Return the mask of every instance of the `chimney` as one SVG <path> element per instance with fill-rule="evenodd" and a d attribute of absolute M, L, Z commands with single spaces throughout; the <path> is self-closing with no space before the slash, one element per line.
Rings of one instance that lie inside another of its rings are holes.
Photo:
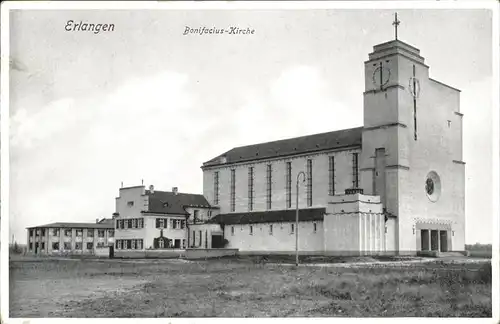
<path fill-rule="evenodd" d="M 172 190 L 173 194 L 176 195 L 178 194 L 178 187 L 173 187 Z"/>
<path fill-rule="evenodd" d="M 99 219 L 97 217 L 96 222 L 96 224 L 99 223 Z"/>

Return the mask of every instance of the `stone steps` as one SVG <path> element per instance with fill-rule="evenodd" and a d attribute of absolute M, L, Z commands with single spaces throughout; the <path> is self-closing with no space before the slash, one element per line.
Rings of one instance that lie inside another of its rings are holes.
<path fill-rule="evenodd" d="M 451 252 L 428 251 L 418 251 L 417 254 L 418 256 L 435 257 L 443 258 L 446 257 L 463 257 L 467 256 L 466 252 L 461 252 L 457 251 Z"/>

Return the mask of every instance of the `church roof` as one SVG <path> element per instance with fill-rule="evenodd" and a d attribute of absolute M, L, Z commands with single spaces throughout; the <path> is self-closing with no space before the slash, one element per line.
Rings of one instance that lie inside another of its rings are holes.
<path fill-rule="evenodd" d="M 149 213 L 170 214 L 177 214 L 186 215 L 188 214 L 185 209 L 187 207 L 200 207 L 209 208 L 210 205 L 204 196 L 200 194 L 178 193 L 163 191 L 155 191 L 146 190 L 145 194 L 149 197 L 149 208 L 145 212 Z"/>
<path fill-rule="evenodd" d="M 204 163 L 203 167 L 225 164 L 258 160 L 262 159 L 282 157 L 306 153 L 311 153 L 319 151 L 356 146 L 361 145 L 363 127 L 354 128 L 334 131 L 281 140 L 251 145 L 234 148 Z"/>
<path fill-rule="evenodd" d="M 215 216 L 208 221 L 208 223 L 214 223 L 226 225 L 245 224 L 279 222 L 291 222 L 296 220 L 296 209 L 291 209 L 289 210 L 280 210 L 268 211 L 250 212 L 238 213 L 220 214 Z M 299 221 L 322 221 L 327 209 L 323 208 L 308 208 L 299 210 Z"/>

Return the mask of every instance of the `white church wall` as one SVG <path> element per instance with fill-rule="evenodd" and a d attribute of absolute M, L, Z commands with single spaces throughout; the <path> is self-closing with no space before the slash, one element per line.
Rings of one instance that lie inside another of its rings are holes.
<path fill-rule="evenodd" d="M 334 151 L 308 155 L 300 155 L 284 159 L 272 159 L 255 162 L 208 168 L 204 170 L 204 194 L 210 203 L 213 203 L 214 191 L 214 172 L 219 171 L 219 205 L 221 214 L 230 213 L 230 179 L 231 169 L 235 169 L 236 184 L 235 207 L 235 212 L 248 212 L 248 170 L 249 166 L 254 166 L 254 196 L 253 211 L 267 211 L 267 165 L 272 164 L 272 195 L 271 210 L 280 210 L 287 209 L 286 198 L 286 163 L 291 162 L 292 171 L 291 192 L 291 208 L 295 208 L 296 200 L 296 180 L 298 172 L 302 171 L 306 172 L 307 159 L 312 159 L 313 169 L 312 206 L 307 206 L 306 182 L 300 184 L 299 204 L 301 208 L 305 207 L 324 207 L 329 199 L 329 162 L 328 157 L 331 155 L 335 156 L 335 192 L 342 195 L 345 190 L 353 187 L 352 153 L 361 151 L 358 149 Z"/>
<path fill-rule="evenodd" d="M 338 153 L 335 157 L 335 195 L 343 195 L 346 189 L 353 188 L 353 171 L 352 166 L 353 161 L 352 154 L 355 153 L 359 153 L 361 158 L 361 150 L 346 150 Z M 320 176 L 328 180 L 328 163 L 326 166 L 322 171 L 325 172 Z M 359 159 L 358 164 L 358 168 L 361 169 L 361 159 Z M 326 196 L 325 205 L 328 201 L 332 197 Z M 361 186 L 361 178 L 359 178 L 359 186 Z M 326 191 L 328 194 L 328 187 L 326 187 Z"/>
<path fill-rule="evenodd" d="M 455 223 L 451 228 L 462 228 L 464 221 L 464 197 L 465 193 L 463 165 L 454 163 L 453 160 L 461 161 L 461 117 L 454 113 L 459 111 L 458 102 L 459 92 L 434 81 L 423 78 L 420 81 L 422 88 L 417 104 L 417 141 L 413 139 L 414 125 L 413 121 L 409 125 L 407 138 L 401 137 L 401 145 L 409 147 L 410 153 L 410 172 L 402 172 L 402 178 L 400 184 L 400 220 L 399 224 L 400 238 L 400 250 L 411 250 L 416 248 L 416 237 L 412 230 L 415 218 L 426 219 L 430 222 L 434 220 L 448 220 Z M 439 199 L 434 202 L 429 199 L 425 190 L 425 182 L 429 171 L 435 171 L 439 175 L 441 184 L 441 193 Z M 464 231 L 455 231 L 450 249 L 455 250 L 463 250 Z M 411 97 L 402 93 L 400 97 L 400 105 L 409 108 L 414 106 Z"/>
<path fill-rule="evenodd" d="M 379 254 L 385 252 L 385 228 L 383 210 L 383 206 L 380 201 L 380 197 L 361 194 L 354 194 L 350 195 L 340 195 L 332 197 L 327 209 L 327 214 L 324 221 L 325 235 L 325 252 L 329 254 L 351 254 L 355 252 L 357 254 Z"/>
<path fill-rule="evenodd" d="M 227 248 L 239 249 L 238 253 L 244 254 L 261 253 L 293 253 L 295 250 L 295 232 L 291 232 L 291 225 L 296 226 L 294 222 L 286 222 L 284 223 L 270 223 L 234 225 L 226 225 L 224 231 L 224 236 L 229 242 Z M 323 221 L 311 222 L 299 222 L 299 252 L 319 253 L 323 252 Z M 251 235 L 250 233 L 250 226 L 254 227 Z M 270 225 L 274 226 L 270 235 Z M 232 234 L 231 227 L 234 227 L 234 234 Z M 316 232 L 314 232 L 314 224 L 316 224 Z"/>
<path fill-rule="evenodd" d="M 358 212 L 355 214 L 329 214 L 325 215 L 324 223 L 325 231 L 324 229 L 325 242 L 324 246 L 325 254 L 329 255 L 333 254 L 337 255 L 348 254 L 356 254 L 360 252 L 360 229 L 359 224 L 360 220 Z"/>
<path fill-rule="evenodd" d="M 362 164 L 361 169 L 363 170 L 362 187 L 366 194 L 374 194 L 374 180 L 375 156 L 377 148 L 384 148 L 386 157 L 385 163 L 386 167 L 385 175 L 386 193 L 386 207 L 389 212 L 397 214 L 398 208 L 398 171 L 397 166 L 403 163 L 409 163 L 405 161 L 401 161 L 400 156 L 405 154 L 398 148 L 398 138 L 401 127 L 393 126 L 389 126 L 373 129 L 365 129 L 363 132 L 363 150 L 361 162 Z M 365 95 L 365 105 L 373 106 L 374 102 L 379 95 L 369 93 Z M 376 125 L 368 124 L 372 126 L 388 125 L 390 122 L 376 121 L 382 123 Z M 365 113 L 365 122 L 369 115 L 375 114 L 375 110 L 373 113 Z"/>
<path fill-rule="evenodd" d="M 385 241 L 385 251 L 390 254 L 394 252 L 398 250 L 397 242 L 398 244 L 397 235 L 397 218 L 391 217 L 389 217 L 385 225 L 386 226 Z"/>
<path fill-rule="evenodd" d="M 203 177 L 203 193 L 210 205 L 214 206 L 219 205 L 215 203 L 215 197 L 214 199 L 215 194 L 214 189 L 214 173 L 213 171 L 209 172 L 202 171 Z"/>
<path fill-rule="evenodd" d="M 399 183 L 404 176 L 404 173 L 408 171 L 397 167 L 386 167 L 386 189 L 387 187 L 386 196 L 386 208 L 387 212 L 397 216 L 399 215 L 400 202 L 399 198 L 401 194 L 400 189 Z"/>
<path fill-rule="evenodd" d="M 365 92 L 364 97 L 364 105 L 367 106 L 374 107 L 375 110 L 371 113 L 367 114 L 366 112 L 364 115 L 364 127 L 368 128 L 391 124 L 399 122 L 399 116 L 397 106 L 397 97 L 391 94 L 392 92 L 396 92 L 398 88 L 390 88 L 386 90 L 386 95 L 381 96 L 377 93 Z M 376 107 L 384 107 L 384 109 L 379 109 Z M 370 74 L 370 80 L 372 80 L 372 76 Z"/>

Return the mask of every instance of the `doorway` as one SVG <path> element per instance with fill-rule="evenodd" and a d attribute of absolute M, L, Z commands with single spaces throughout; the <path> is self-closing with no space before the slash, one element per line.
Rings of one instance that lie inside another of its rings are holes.
<path fill-rule="evenodd" d="M 440 252 L 447 252 L 448 250 L 448 245 L 447 247 L 448 240 L 447 231 L 439 231 L 440 239 Z"/>
<path fill-rule="evenodd" d="M 431 230 L 431 250 L 434 251 L 439 251 L 439 231 L 437 230 Z"/>
<path fill-rule="evenodd" d="M 224 248 L 224 239 L 222 235 L 212 235 L 212 242 L 211 247 L 214 248 Z"/>
<path fill-rule="evenodd" d="M 429 246 L 429 230 L 427 230 L 423 229 L 422 231 L 421 229 L 421 251 L 429 251 L 430 247 Z"/>

